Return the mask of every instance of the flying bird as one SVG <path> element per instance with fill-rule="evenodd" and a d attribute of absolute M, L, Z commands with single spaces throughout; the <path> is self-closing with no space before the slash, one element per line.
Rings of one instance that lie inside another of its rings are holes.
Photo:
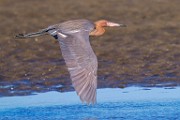
<path fill-rule="evenodd" d="M 126 27 L 126 25 L 124 24 L 120 24 L 108 21 L 109 20 L 101 20 L 94 22 L 84 19 L 80 19 L 76 20 L 71 20 L 63 22 L 59 24 L 52 25 L 44 29 L 43 29 L 38 32 L 25 34 L 20 34 L 16 35 L 16 38 L 28 38 L 35 37 L 43 35 L 48 34 L 52 36 L 59 41 L 60 46 L 62 54 L 69 72 L 72 83 L 76 91 L 82 102 L 86 102 L 88 104 L 94 104 L 96 103 L 96 99 L 97 77 L 97 71 L 98 65 L 97 58 L 90 44 L 89 37 L 90 36 L 98 36 L 103 35 L 105 31 L 105 27 L 113 27 L 117 26 L 122 27 Z"/>

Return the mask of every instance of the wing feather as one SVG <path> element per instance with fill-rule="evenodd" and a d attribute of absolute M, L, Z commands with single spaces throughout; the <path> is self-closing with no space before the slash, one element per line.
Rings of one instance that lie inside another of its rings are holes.
<path fill-rule="evenodd" d="M 58 41 L 59 41 L 63 57 L 64 57 L 66 64 L 72 80 L 72 83 L 77 93 L 80 97 L 80 98 L 83 102 L 87 102 L 88 104 L 92 104 L 96 103 L 96 98 L 97 78 L 97 69 L 98 65 L 97 64 L 97 60 L 96 56 L 93 51 L 90 44 L 89 39 L 89 32 L 87 31 L 80 31 L 80 32 L 68 34 L 65 35 L 68 37 L 63 37 L 58 34 Z"/>

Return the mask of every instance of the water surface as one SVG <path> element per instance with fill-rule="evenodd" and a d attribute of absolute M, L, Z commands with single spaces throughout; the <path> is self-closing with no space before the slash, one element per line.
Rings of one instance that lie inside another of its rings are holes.
<path fill-rule="evenodd" d="M 172 88 L 173 87 L 161 88 L 157 88 L 129 87 L 124 89 L 98 89 L 98 96 L 97 101 L 99 102 L 95 105 L 86 105 L 81 103 L 75 92 L 68 92 L 64 93 L 54 92 L 41 93 L 36 95 L 27 96 L 11 97 L 4 97 L 0 98 L 0 113 L 1 119 L 5 119 L 22 120 L 26 118 L 27 120 L 40 119 L 54 120 L 58 119 L 65 120 L 75 120 L 73 119 L 80 120 L 109 120 L 132 119 L 136 119 L 140 120 L 147 119 L 180 119 L 180 87 Z"/>

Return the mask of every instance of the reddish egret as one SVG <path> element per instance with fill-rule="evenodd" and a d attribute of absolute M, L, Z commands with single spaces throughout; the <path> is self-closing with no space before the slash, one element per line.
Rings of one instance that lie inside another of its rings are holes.
<path fill-rule="evenodd" d="M 49 27 L 38 32 L 26 34 L 20 34 L 15 37 L 20 38 L 26 38 L 35 37 L 46 34 L 49 34 L 59 41 L 62 54 L 63 57 L 68 68 L 72 82 L 73 85 L 82 102 L 86 102 L 88 104 L 92 104 L 96 103 L 96 99 L 97 77 L 97 69 L 98 67 L 97 58 L 91 47 L 89 40 L 89 36 L 97 36 L 102 35 L 105 31 L 104 27 L 113 27 L 117 26 L 121 27 L 125 27 L 127 25 L 112 22 L 105 20 L 100 20 L 94 23 L 88 20 L 82 19 L 78 20 L 72 20 L 50 26 Z"/>

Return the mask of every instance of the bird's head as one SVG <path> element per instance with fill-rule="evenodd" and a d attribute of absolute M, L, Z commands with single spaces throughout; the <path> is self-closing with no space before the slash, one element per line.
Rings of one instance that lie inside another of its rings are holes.
<path fill-rule="evenodd" d="M 94 30 L 89 34 L 92 36 L 99 36 L 103 34 L 104 34 L 105 30 L 104 28 L 107 27 L 126 27 L 126 25 L 125 24 L 121 24 L 112 22 L 105 20 L 100 20 L 95 22 L 95 26 Z"/>

